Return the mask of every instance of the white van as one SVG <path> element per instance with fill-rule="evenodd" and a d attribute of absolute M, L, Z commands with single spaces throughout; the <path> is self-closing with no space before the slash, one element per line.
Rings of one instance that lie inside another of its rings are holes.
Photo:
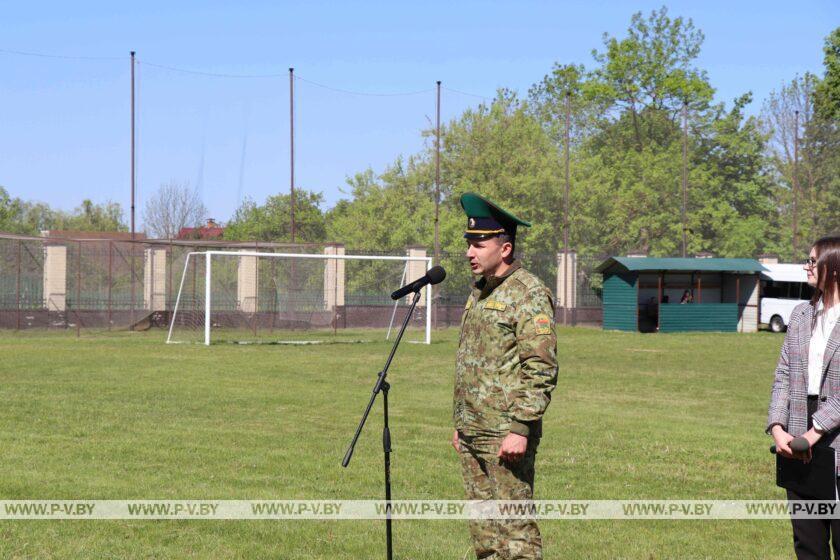
<path fill-rule="evenodd" d="M 766 271 L 761 273 L 760 323 L 768 325 L 773 332 L 783 332 L 788 325 L 792 311 L 799 304 L 805 301 L 809 301 L 813 293 L 813 289 L 807 284 L 807 275 L 802 264 L 762 264 Z"/>

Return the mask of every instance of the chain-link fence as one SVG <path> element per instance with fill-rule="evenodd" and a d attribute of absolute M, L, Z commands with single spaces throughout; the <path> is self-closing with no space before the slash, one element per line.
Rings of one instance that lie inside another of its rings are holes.
<path fill-rule="evenodd" d="M 222 241 L 150 240 L 101 239 L 34 237 L 0 234 L 0 329 L 58 329 L 66 331 L 168 328 L 180 293 L 182 317 L 204 308 L 206 271 L 200 258 L 186 259 L 189 254 L 208 250 L 323 255 L 327 258 L 256 258 L 236 257 L 215 261 L 210 295 L 213 313 L 223 313 L 240 328 L 258 334 L 262 330 L 286 329 L 386 327 L 401 319 L 389 292 L 425 273 L 426 261 L 386 260 L 410 254 L 419 259 L 433 255 L 424 248 L 365 251 L 324 244 L 235 243 Z M 556 296 L 558 321 L 575 324 L 600 322 L 600 276 L 592 271 L 604 258 L 571 256 L 566 264 L 561 255 L 536 254 L 520 256 L 524 266 L 543 280 Z M 448 278 L 434 290 L 432 322 L 436 327 L 457 326 L 473 280 L 464 255 L 443 253 L 440 259 Z M 340 260 L 328 255 L 344 255 L 351 258 Z M 367 260 L 354 258 L 360 256 L 375 257 Z"/>

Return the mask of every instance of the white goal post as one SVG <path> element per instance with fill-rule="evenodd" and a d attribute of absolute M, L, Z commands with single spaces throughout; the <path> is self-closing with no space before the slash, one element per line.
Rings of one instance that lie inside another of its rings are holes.
<path fill-rule="evenodd" d="M 331 277 L 338 293 L 337 282 L 341 282 L 341 306 L 344 299 L 344 265 L 337 265 L 341 261 L 393 263 L 397 267 L 389 267 L 385 278 L 377 278 L 374 270 L 367 270 L 368 276 L 374 275 L 376 291 L 386 297 L 399 286 L 392 283 L 405 283 L 416 280 L 408 274 L 418 275 L 418 270 L 428 271 L 432 266 L 433 258 L 424 256 L 324 254 L 296 253 L 278 253 L 241 250 L 234 251 L 210 250 L 187 253 L 170 321 L 166 340 L 167 344 L 184 342 L 173 337 L 176 327 L 193 329 L 196 341 L 210 346 L 214 325 L 214 313 L 221 314 L 219 305 L 226 305 L 228 315 L 235 314 L 252 316 L 255 336 L 260 315 L 270 317 L 273 325 L 275 320 L 270 313 L 276 313 L 278 295 L 281 291 L 276 273 L 277 263 L 281 261 L 281 271 L 290 269 L 294 285 L 295 271 L 311 284 L 317 284 L 319 273 L 325 284 Z M 259 263 L 261 259 L 271 260 L 271 289 L 274 300 L 274 310 L 262 311 L 265 302 L 256 302 L 260 290 L 269 290 L 257 284 L 265 284 L 266 266 L 260 268 Z M 427 286 L 419 307 L 423 314 L 424 339 L 414 341 L 431 344 L 431 314 L 432 297 L 431 290 Z M 390 337 L 396 316 L 397 309 L 401 302 L 410 301 L 408 296 L 387 306 L 390 320 L 386 337 Z M 319 305 L 335 310 L 339 305 L 338 298 L 322 297 L 331 301 L 320 303 L 310 296 L 309 307 L 317 310 Z M 229 295 L 224 303 L 217 303 L 220 282 L 227 282 L 227 292 L 235 291 L 236 295 Z M 247 302 L 241 294 L 242 287 L 231 287 L 244 282 L 254 287 L 250 292 L 252 300 Z M 379 296 L 376 309 L 382 309 L 383 305 Z M 192 294 L 189 295 L 188 276 L 191 280 Z M 313 293 L 327 288 L 315 286 Z M 288 276 L 279 283 L 290 283 Z M 247 280 L 243 281 L 243 268 L 247 268 L 245 273 Z M 332 270 L 326 269 L 331 263 L 335 263 Z M 214 266 L 222 266 L 222 270 L 214 270 Z M 216 318 L 215 323 L 218 327 L 220 321 Z M 321 267 L 316 261 L 324 262 Z M 337 279 L 339 269 L 341 280 Z M 297 339 L 296 343 L 306 343 Z M 412 266 L 416 262 L 420 267 Z"/>

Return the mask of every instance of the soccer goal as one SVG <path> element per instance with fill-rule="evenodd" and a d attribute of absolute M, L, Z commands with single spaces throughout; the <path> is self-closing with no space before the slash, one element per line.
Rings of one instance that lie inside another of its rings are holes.
<path fill-rule="evenodd" d="M 337 341 L 373 340 L 394 337 L 409 310 L 412 294 L 395 302 L 390 299 L 390 293 L 404 284 L 424 275 L 433 263 L 430 257 L 416 256 L 274 253 L 244 250 L 191 252 L 186 255 L 175 302 L 170 318 L 167 343 L 202 343 L 206 345 L 219 342 L 246 343 L 307 344 Z M 431 290 L 427 287 L 422 290 L 405 335 L 405 341 L 431 343 Z"/>

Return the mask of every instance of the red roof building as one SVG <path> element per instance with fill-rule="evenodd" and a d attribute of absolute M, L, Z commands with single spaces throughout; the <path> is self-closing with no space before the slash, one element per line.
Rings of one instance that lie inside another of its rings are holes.
<path fill-rule="evenodd" d="M 204 226 L 198 227 L 187 227 L 181 228 L 176 239 L 183 240 L 193 239 L 212 240 L 222 239 L 224 228 L 217 224 L 214 219 L 210 218 Z"/>

